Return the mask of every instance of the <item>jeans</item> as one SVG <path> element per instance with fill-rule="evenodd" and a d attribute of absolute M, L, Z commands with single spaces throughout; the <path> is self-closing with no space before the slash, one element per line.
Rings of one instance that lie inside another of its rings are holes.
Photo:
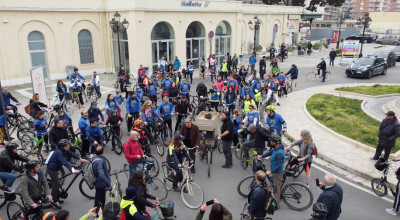
<path fill-rule="evenodd" d="M 0 178 L 7 187 L 12 187 L 13 184 L 17 176 L 11 173 L 5 172 L 0 172 Z"/>
<path fill-rule="evenodd" d="M 213 83 L 213 82 L 216 78 L 216 74 L 212 74 L 210 75 L 211 83 Z"/>
<path fill-rule="evenodd" d="M 52 197 L 54 202 L 58 202 L 59 198 L 58 199 L 59 193 L 59 182 L 58 171 L 52 170 L 47 168 L 47 172 L 50 177 L 51 181 L 52 189 Z"/>
<path fill-rule="evenodd" d="M 396 186 L 396 194 L 393 206 L 393 211 L 394 209 L 397 213 L 399 209 L 400 195 L 400 191 L 399 193 L 400 187 L 400 181 L 399 181 Z"/>
<path fill-rule="evenodd" d="M 98 97 L 99 99 L 101 96 L 100 87 L 94 87 L 95 90 Z"/>
<path fill-rule="evenodd" d="M 255 147 L 254 142 L 254 140 L 253 140 L 243 143 L 244 157 L 244 159 L 249 160 L 249 150 L 252 148 L 257 151 L 257 155 L 261 155 L 263 153 L 264 149 L 265 146 L 261 148 L 257 147 Z"/>
<path fill-rule="evenodd" d="M 183 180 L 183 174 L 182 169 L 179 168 L 177 164 L 176 164 L 171 161 L 169 162 L 168 163 L 169 167 L 173 169 L 176 173 L 175 177 L 174 175 L 173 186 L 175 187 L 179 185 L 177 184 Z"/>
<path fill-rule="evenodd" d="M 106 198 L 106 189 L 104 188 L 95 188 L 95 197 L 94 206 L 95 208 L 98 203 L 102 204 L 101 205 L 101 208 L 104 209 L 105 202 Z"/>
<path fill-rule="evenodd" d="M 332 59 L 331 57 L 330 60 L 329 65 L 330 65 L 334 66 L 334 62 L 335 58 Z"/>
<path fill-rule="evenodd" d="M 231 149 L 232 141 L 222 141 L 224 140 L 221 141 L 223 148 L 223 152 L 226 160 L 225 165 L 228 166 L 232 166 L 232 153 Z"/>
<path fill-rule="evenodd" d="M 146 163 L 154 163 L 154 160 L 150 158 L 141 158 L 139 161 L 135 162 L 129 162 L 128 165 L 129 163 L 129 168 L 130 176 L 132 176 L 134 174 L 139 163 L 145 164 Z M 152 165 L 148 165 L 147 168 L 148 172 L 149 170 L 150 172 Z"/>

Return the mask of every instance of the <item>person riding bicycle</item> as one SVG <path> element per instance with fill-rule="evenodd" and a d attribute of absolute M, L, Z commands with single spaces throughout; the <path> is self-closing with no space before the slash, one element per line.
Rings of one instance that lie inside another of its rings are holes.
<path fill-rule="evenodd" d="M 171 85 L 172 85 L 173 81 L 169 78 L 169 74 L 167 74 L 165 75 L 165 79 L 163 79 L 161 83 L 162 97 L 167 95 L 168 90 Z"/>
<path fill-rule="evenodd" d="M 210 74 L 210 82 L 212 83 L 216 78 L 217 74 L 217 70 L 215 65 L 213 66 L 211 66 L 209 70 Z"/>
<path fill-rule="evenodd" d="M 279 99 L 277 92 L 281 89 L 280 84 L 276 76 L 274 74 L 273 79 L 273 81 L 269 82 L 268 85 L 267 99 L 267 103 L 271 104 L 270 101 L 271 96 L 273 95 L 278 106 L 280 106 Z"/>
<path fill-rule="evenodd" d="M 281 192 L 282 182 L 284 171 L 284 164 L 285 158 L 284 147 L 281 143 L 281 138 L 278 134 L 273 134 L 272 133 L 270 143 L 271 141 L 271 145 L 272 146 L 268 147 L 268 151 L 261 155 L 257 155 L 257 159 L 264 158 L 270 156 L 271 156 L 270 163 L 271 170 L 265 173 L 269 176 L 272 174 L 274 189 L 275 187 L 274 192 L 276 190 L 275 196 L 277 207 L 276 205 L 276 209 L 279 209 L 279 205 Z"/>
<path fill-rule="evenodd" d="M 328 212 L 328 208 L 327 207 L 324 203 L 319 202 L 315 202 L 313 206 L 313 213 L 311 214 L 312 218 L 309 220 L 325 220 L 327 216 Z"/>
<path fill-rule="evenodd" d="M 34 119 L 39 111 L 44 111 L 43 107 L 44 108 L 48 108 L 48 106 L 40 101 L 39 95 L 38 93 L 34 93 L 32 97 L 32 99 L 30 99 L 29 103 L 31 111 L 29 115 Z"/>
<path fill-rule="evenodd" d="M 294 64 L 292 64 L 290 69 L 285 75 L 285 76 L 290 75 L 290 77 L 292 81 L 291 85 L 292 91 L 294 91 L 296 86 L 296 82 L 298 77 L 298 69 L 296 65 Z"/>
<path fill-rule="evenodd" d="M 191 85 L 188 83 L 186 78 L 185 77 L 182 81 L 182 83 L 180 85 L 180 90 L 181 94 L 184 94 L 186 96 L 187 100 L 191 101 L 190 100 L 189 97 Z"/>
<path fill-rule="evenodd" d="M 0 114 L 4 113 L 3 112 L 2 101 L 4 101 L 4 106 L 6 107 L 10 107 L 12 108 L 14 113 L 16 113 L 17 108 L 16 106 L 11 104 L 11 100 L 15 102 L 16 102 L 17 105 L 21 105 L 21 102 L 20 102 L 9 92 L 7 87 L 3 87 L 3 92 L 2 90 L 3 96 L 3 100 L 0 100 Z"/>
<path fill-rule="evenodd" d="M 134 122 L 134 126 L 132 129 L 132 131 L 137 131 L 139 134 L 140 135 L 139 142 L 141 145 L 145 145 L 152 144 L 156 143 L 156 142 L 153 136 L 149 130 L 145 127 L 143 121 L 140 119 L 136 119 Z M 129 133 L 130 135 L 130 130 Z"/>
<path fill-rule="evenodd" d="M 281 72 L 280 75 L 277 76 L 277 81 L 278 79 L 281 90 L 283 90 L 283 91 L 287 98 L 287 93 L 286 78 L 284 72 Z"/>
<path fill-rule="evenodd" d="M 176 173 L 174 177 L 173 184 L 173 188 L 175 192 L 180 192 L 180 190 L 178 187 L 178 183 L 182 181 L 183 179 L 183 173 L 181 168 L 182 168 L 183 157 L 184 157 L 192 164 L 193 162 L 187 151 L 186 147 L 183 143 L 184 137 L 180 134 L 176 134 L 174 137 L 173 141 L 169 144 L 168 149 L 167 159 L 166 160 L 170 168 L 172 168 Z"/>
<path fill-rule="evenodd" d="M 67 97 L 68 91 L 67 87 L 63 82 L 62 80 L 58 80 L 57 83 L 57 85 L 55 91 L 58 96 L 60 102 L 65 98 L 63 97 Z"/>
<path fill-rule="evenodd" d="M 236 93 L 233 89 L 233 85 L 227 85 L 228 88 L 226 93 L 224 97 L 224 101 L 228 106 L 228 110 L 230 114 L 231 114 L 236 107 L 235 105 L 237 97 Z"/>
<path fill-rule="evenodd" d="M 85 157 L 86 157 L 87 154 L 89 154 L 90 144 L 90 142 L 88 138 L 87 137 L 86 131 L 87 129 L 90 125 L 88 114 L 88 112 L 84 110 L 81 113 L 81 117 L 79 120 L 78 124 L 80 132 L 81 141 L 82 141 L 81 155 Z M 94 150 L 90 151 L 93 152 L 93 151 Z"/>
<path fill-rule="evenodd" d="M 12 142 L 5 145 L 5 150 L 3 150 L 0 154 L 0 178 L 5 186 L 0 187 L 7 193 L 11 193 L 14 192 L 11 188 L 17 176 L 11 172 L 14 170 L 19 172 L 23 172 L 23 167 L 18 167 L 15 162 L 18 160 L 23 162 L 27 162 L 30 160 L 29 159 L 23 156 L 18 154 L 18 144 Z"/>
<path fill-rule="evenodd" d="M 57 209 L 63 209 L 60 205 L 63 201 L 59 199 L 59 170 L 63 169 L 63 165 L 70 171 L 73 173 L 78 174 L 80 171 L 71 166 L 69 162 L 67 161 L 65 156 L 68 155 L 75 158 L 80 160 L 82 162 L 87 162 L 87 160 L 82 159 L 76 154 L 70 151 L 70 145 L 69 140 L 65 139 L 61 139 L 58 144 L 58 148 L 50 154 L 46 161 L 47 165 L 47 174 L 50 176 L 52 189 L 52 196 L 53 200 L 51 203 L 52 206 Z"/>
<path fill-rule="evenodd" d="M 259 89 L 261 90 L 257 90 L 257 89 L 254 91 L 255 95 L 255 104 L 258 110 L 261 106 L 263 97 L 264 88 Z"/>
<path fill-rule="evenodd" d="M 153 132 L 155 131 L 154 122 L 158 119 L 162 120 L 162 118 L 160 116 L 152 106 L 150 102 L 147 102 L 143 105 L 141 115 L 142 116 L 142 120 L 148 130 Z"/>
<path fill-rule="evenodd" d="M 230 76 L 229 75 L 229 80 L 227 82 L 225 89 L 225 91 L 228 91 L 229 85 L 231 85 L 235 93 L 237 93 L 239 85 L 237 80 L 232 76 L 234 75 Z"/>
<path fill-rule="evenodd" d="M 49 142 L 52 149 L 53 150 L 55 150 L 57 147 L 60 140 L 65 139 L 69 139 L 68 132 L 66 128 L 65 129 L 65 124 L 63 120 L 59 119 L 55 119 L 54 121 L 54 125 L 49 132 L 48 139 L 49 137 Z"/>
<path fill-rule="evenodd" d="M 243 144 L 244 157 L 243 161 L 247 161 L 250 159 L 249 156 L 249 149 L 252 148 L 256 151 L 258 155 L 262 154 L 265 148 L 265 142 L 269 140 L 270 136 L 270 135 L 265 129 L 260 126 L 257 126 L 253 124 L 250 124 L 247 128 L 248 131 L 253 135 L 254 139 L 248 141 Z"/>
<path fill-rule="evenodd" d="M 43 144 L 47 144 L 46 145 L 47 148 L 48 138 L 48 123 L 46 117 L 45 119 L 45 114 L 43 111 L 39 111 L 37 114 L 37 116 L 35 118 L 34 125 L 34 129 L 36 132 L 36 136 L 39 141 L 43 136 L 43 139 L 44 141 L 40 143 L 39 150 L 41 153 Z M 46 150 L 47 151 L 49 151 L 48 147 Z"/>
<path fill-rule="evenodd" d="M 165 96 L 162 103 L 159 105 L 156 111 L 161 116 L 164 121 L 165 124 L 167 124 L 169 128 L 171 133 L 172 133 L 172 117 L 170 116 L 174 115 L 175 111 L 174 106 L 170 101 L 169 103 L 169 98 L 166 96 Z M 185 96 L 184 94 L 183 96 Z"/>
<path fill-rule="evenodd" d="M 238 148 L 236 150 L 240 149 L 240 145 L 238 145 L 239 139 L 239 131 L 241 128 L 240 123 L 241 125 L 241 118 L 237 109 L 235 109 L 231 115 L 230 118 L 232 120 L 233 124 L 233 146 L 237 146 Z"/>
<path fill-rule="evenodd" d="M 78 72 L 78 68 L 75 67 L 73 71 L 70 75 L 70 82 L 72 83 L 74 80 L 75 75 L 76 77 L 85 81 L 87 80 Z"/>
<path fill-rule="evenodd" d="M 185 94 L 181 94 L 181 98 L 178 102 L 175 107 L 175 110 L 177 114 L 177 118 L 174 131 L 174 133 L 175 135 L 178 130 L 180 124 L 181 124 L 185 114 L 192 114 L 192 107 L 188 100 L 187 99 Z"/>
<path fill-rule="evenodd" d="M 127 123 L 127 127 L 128 133 L 129 133 L 132 127 L 133 123 L 134 120 L 138 118 L 139 118 L 139 114 L 141 110 L 142 105 L 139 99 L 140 98 L 137 98 L 135 93 L 132 92 L 130 97 L 127 99 L 126 104 Z"/>
<path fill-rule="evenodd" d="M 168 90 L 168 96 L 171 102 L 175 105 L 177 101 L 179 94 L 179 87 L 174 83 L 173 82 Z"/>
<path fill-rule="evenodd" d="M 109 115 L 109 111 L 112 110 L 114 110 L 120 113 L 118 114 L 120 115 L 121 106 L 119 104 L 114 98 L 112 94 L 108 94 L 107 97 L 107 98 L 105 102 L 105 110 L 107 115 Z"/>
<path fill-rule="evenodd" d="M 133 220 L 147 220 L 149 219 L 141 215 L 135 205 L 134 200 L 136 199 L 137 193 L 136 188 L 131 186 L 126 188 L 125 193 L 125 197 L 124 195 L 122 199 L 121 197 L 120 208 L 121 210 L 120 219 Z"/>
<path fill-rule="evenodd" d="M 121 131 L 120 126 L 121 123 L 122 125 L 123 120 L 117 113 L 116 111 L 112 110 L 110 110 L 110 115 L 107 120 L 106 123 L 106 125 L 111 127 L 113 131 L 113 133 L 119 136 Z M 114 150 L 114 146 L 113 145 L 112 151 Z"/>
<path fill-rule="evenodd" d="M 203 97 L 202 99 L 201 97 L 201 102 L 199 106 L 198 105 L 197 114 L 200 114 L 200 112 L 205 111 L 205 112 L 209 112 L 211 111 L 211 107 L 209 103 L 209 98 L 207 97 Z"/>
<path fill-rule="evenodd" d="M 92 145 L 97 146 L 95 145 L 100 145 L 105 146 L 106 144 L 106 140 L 104 136 L 103 132 L 100 128 L 96 119 L 90 119 L 90 126 L 86 129 L 86 133 L 89 140 Z M 110 114 L 112 110 L 110 110 Z M 93 153 L 93 148 L 92 151 Z"/>
<path fill-rule="evenodd" d="M 265 125 L 266 129 L 267 129 L 272 133 L 276 131 L 279 135 L 280 135 L 282 131 L 285 132 L 287 131 L 287 126 L 286 122 L 281 115 L 275 112 L 275 107 L 272 105 L 268 105 L 266 108 L 267 117 Z"/>
<path fill-rule="evenodd" d="M 222 92 L 224 88 L 224 83 L 223 79 L 221 75 L 220 75 L 216 78 L 218 79 L 214 81 L 213 84 L 216 84 L 217 88 L 220 92 Z"/>
<path fill-rule="evenodd" d="M 261 87 L 261 82 L 259 78 L 257 77 L 253 82 L 251 86 L 252 89 L 254 94 L 257 93 L 254 91 L 258 90 L 258 91 L 260 90 L 262 86 Z"/>
<path fill-rule="evenodd" d="M 72 91 L 78 95 L 79 101 L 83 108 L 85 108 L 82 96 L 82 91 L 84 90 L 82 84 L 82 83 L 78 78 L 77 76 L 74 76 L 72 79 L 70 86 L 72 87 Z M 79 104 L 77 103 L 76 103 L 77 105 Z"/>
<path fill-rule="evenodd" d="M 213 87 L 209 90 L 209 94 L 211 97 L 210 102 L 211 100 L 211 108 L 214 108 L 216 112 L 218 112 L 218 108 L 220 100 L 220 98 L 221 94 L 219 89 L 217 88 L 217 84 L 214 83 L 212 86 Z"/>
<path fill-rule="evenodd" d="M 67 128 L 71 135 L 74 135 L 74 130 L 72 124 L 72 120 L 70 116 L 61 109 L 57 111 L 58 115 L 58 119 L 63 121 L 64 122 L 64 126 Z"/>
<path fill-rule="evenodd" d="M 252 124 L 258 126 L 260 122 L 260 118 L 259 113 L 256 109 L 255 105 L 249 105 L 249 110 L 246 115 L 244 119 L 243 118 L 243 122 L 245 125 L 247 127 Z"/>
<path fill-rule="evenodd" d="M 145 164 L 146 163 L 151 163 L 147 165 L 147 170 L 151 170 L 152 165 L 154 162 L 154 160 L 145 155 L 142 149 L 141 145 L 139 141 L 140 137 L 140 134 L 136 131 L 131 131 L 129 137 L 123 147 L 124 149 L 124 155 L 128 163 L 129 167 L 130 177 L 135 172 L 137 167 L 139 163 Z"/>
<path fill-rule="evenodd" d="M 321 58 L 321 62 L 317 65 L 318 71 L 318 75 L 320 75 L 320 71 L 322 71 L 322 81 L 320 82 L 325 82 L 326 70 L 326 63 L 324 59 L 325 58 Z"/>
<path fill-rule="evenodd" d="M 145 216 L 149 213 L 146 211 L 146 206 L 152 208 L 156 210 L 158 207 L 156 203 L 152 203 L 146 199 L 156 200 L 157 199 L 155 196 L 151 195 L 147 189 L 145 181 L 146 176 L 145 176 L 143 171 L 141 170 L 137 170 L 134 174 L 130 176 L 128 183 L 128 187 L 135 187 L 136 189 L 136 196 L 134 200 L 134 203 L 137 208 L 138 212 L 142 215 Z"/>
<path fill-rule="evenodd" d="M 248 93 L 252 98 L 254 98 L 254 94 L 249 84 L 250 83 L 245 82 L 244 85 L 244 87 L 242 87 L 241 97 L 243 100 Z"/>
<path fill-rule="evenodd" d="M 248 196 L 248 211 L 250 215 L 251 219 L 264 219 L 266 215 L 265 205 L 266 197 L 266 191 L 265 193 L 266 187 L 266 175 L 264 171 L 260 170 L 256 172 L 254 177 L 255 181 Z"/>
<path fill-rule="evenodd" d="M 142 104 L 143 104 L 145 100 L 144 99 L 144 93 L 141 88 L 140 86 L 136 86 L 135 89 L 136 98 L 137 96 Z"/>
<path fill-rule="evenodd" d="M 89 119 L 95 118 L 98 122 L 99 121 L 101 117 L 102 122 L 104 123 L 104 117 L 101 110 L 97 107 L 97 103 L 95 102 L 91 102 L 91 106 L 88 110 L 88 115 Z"/>
<path fill-rule="evenodd" d="M 98 98 L 100 98 L 101 97 L 100 84 L 99 76 L 98 76 L 96 71 L 94 71 L 93 74 L 91 81 L 94 89 Z"/>
<path fill-rule="evenodd" d="M 122 96 L 120 91 L 118 90 L 117 89 L 116 94 L 114 97 L 114 100 L 117 101 L 120 106 L 122 106 L 122 105 L 125 100 L 126 99 Z"/>
<path fill-rule="evenodd" d="M 25 214 L 27 217 L 33 214 L 35 214 L 32 219 L 40 218 L 42 213 L 37 203 L 45 197 L 48 201 L 52 201 L 51 191 L 45 175 L 40 168 L 41 168 L 40 162 L 36 160 L 32 160 L 25 164 L 25 168 L 26 172 L 21 178 L 20 189 L 21 197 L 25 204 L 29 209 Z"/>
<path fill-rule="evenodd" d="M 198 96 L 198 100 L 200 104 L 201 100 L 200 96 L 201 97 L 205 97 L 209 96 L 207 94 L 208 91 L 206 85 L 205 86 L 204 82 L 200 82 L 196 88 L 196 92 Z"/>
<path fill-rule="evenodd" d="M 256 106 L 256 104 L 254 100 L 251 96 L 250 94 L 246 94 L 245 97 L 243 104 L 244 104 L 243 109 L 244 109 L 244 113 L 246 114 L 250 111 L 249 110 L 250 105 L 252 105 Z M 239 106 L 239 108 L 242 108 L 242 106 Z"/>
<path fill-rule="evenodd" d="M 146 71 L 144 67 L 142 66 L 144 65 L 140 65 L 138 71 L 138 76 L 137 74 L 138 78 L 138 82 L 140 85 L 143 81 L 144 76 L 146 75 Z"/>
<path fill-rule="evenodd" d="M 277 63 L 275 64 L 274 62 L 271 67 L 270 74 L 270 76 L 274 77 L 275 76 L 279 75 L 280 71 L 280 69 Z"/>
<path fill-rule="evenodd" d="M 147 86 L 147 90 L 148 94 L 147 94 L 151 101 L 156 105 L 157 105 L 157 85 L 154 81 L 153 79 L 149 79 L 149 82 Z"/>
<path fill-rule="evenodd" d="M 270 67 L 274 66 L 274 63 L 277 67 L 278 63 L 278 62 L 276 58 L 275 57 L 271 60 L 270 65 Z"/>

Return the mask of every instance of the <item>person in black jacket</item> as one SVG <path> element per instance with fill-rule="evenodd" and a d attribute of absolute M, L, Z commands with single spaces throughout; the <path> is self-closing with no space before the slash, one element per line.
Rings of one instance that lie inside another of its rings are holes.
<path fill-rule="evenodd" d="M 181 94 L 181 99 L 176 103 L 175 110 L 176 114 L 177 112 L 177 117 L 174 134 L 178 131 L 179 126 L 185 114 L 191 114 L 192 112 L 192 108 L 189 102 L 186 98 L 186 96 L 185 94 Z M 188 118 L 187 115 L 186 117 Z"/>
<path fill-rule="evenodd" d="M 321 182 L 319 186 L 323 191 L 318 198 L 316 202 L 318 203 L 318 202 L 322 203 L 326 205 L 328 210 L 328 213 L 326 217 L 326 220 L 338 220 L 341 213 L 341 205 L 343 198 L 343 191 L 341 187 L 336 181 L 335 177 L 331 174 L 326 174 L 324 178 L 323 185 Z"/>
<path fill-rule="evenodd" d="M 398 214 L 400 203 L 399 204 L 400 200 L 400 166 L 396 172 L 395 171 L 396 177 L 398 181 L 396 185 L 396 191 L 395 198 L 393 206 L 393 208 L 386 208 L 386 212 L 392 215 L 397 216 Z"/>
<path fill-rule="evenodd" d="M 201 100 L 200 98 L 201 96 L 205 97 L 209 96 L 208 95 L 207 91 L 208 92 L 206 85 L 205 86 L 204 82 L 200 82 L 197 87 L 196 90 L 197 96 L 198 94 L 198 100 L 200 104 Z"/>
<path fill-rule="evenodd" d="M 205 111 L 207 112 L 211 111 L 211 107 L 209 103 L 209 98 L 207 97 L 203 97 L 199 106 L 198 107 L 197 115 L 198 113 L 199 115 L 201 111 Z"/>
<path fill-rule="evenodd" d="M 290 75 L 292 82 L 291 87 L 293 92 L 295 90 L 297 78 L 298 78 L 298 69 L 296 65 L 292 63 L 291 68 L 285 75 L 286 76 L 290 74 Z"/>
<path fill-rule="evenodd" d="M 44 108 L 48 108 L 49 107 L 45 104 L 39 101 L 39 95 L 38 93 L 34 93 L 32 99 L 30 99 L 30 103 L 29 101 L 31 111 L 30 116 L 34 118 L 35 118 L 38 112 L 40 111 L 44 111 L 43 107 Z"/>
<path fill-rule="evenodd" d="M 322 81 L 320 82 L 325 82 L 326 70 L 326 63 L 324 59 L 325 58 L 321 58 L 321 62 L 317 65 L 318 71 L 318 75 L 320 75 L 320 71 L 322 71 Z"/>
<path fill-rule="evenodd" d="M 171 102 L 175 105 L 179 94 L 179 88 L 175 83 L 174 81 L 170 87 L 169 86 L 168 93 L 168 97 L 169 97 Z"/>
<path fill-rule="evenodd" d="M 157 204 L 151 202 L 146 199 L 156 200 L 156 197 L 148 193 L 145 182 L 145 177 L 143 171 L 139 170 L 137 170 L 134 174 L 130 176 L 128 184 L 128 188 L 132 186 L 136 188 L 136 196 L 134 200 L 134 203 L 140 214 L 144 215 L 144 213 L 146 210 L 146 206 L 155 209 L 157 209 Z"/>
<path fill-rule="evenodd" d="M 396 116 L 394 112 L 392 111 L 388 111 L 386 115 L 386 117 L 382 122 L 379 128 L 378 135 L 379 139 L 375 154 L 373 158 L 372 159 L 377 161 L 381 154 L 384 148 L 385 151 L 384 156 L 384 160 L 388 160 L 392 147 L 395 145 L 396 140 L 400 135 L 400 125 Z"/>
<path fill-rule="evenodd" d="M 16 175 L 11 173 L 14 170 L 21 172 L 23 172 L 23 168 L 16 165 L 15 160 L 23 161 L 28 163 L 29 159 L 25 157 L 18 154 L 17 152 L 18 144 L 14 143 L 9 143 L 5 146 L 5 150 L 1 152 L 0 157 L 0 178 L 3 182 L 5 186 L 3 186 L 3 190 L 6 192 L 14 192 L 11 188 L 17 176 Z"/>
<path fill-rule="evenodd" d="M 264 74 L 266 73 L 266 59 L 265 61 L 266 57 L 264 56 L 263 56 L 259 63 L 260 69 L 259 71 L 261 80 L 265 79 L 264 78 Z"/>
<path fill-rule="evenodd" d="M 69 139 L 68 136 L 68 132 L 64 125 L 64 121 L 59 119 L 55 119 L 54 124 L 55 124 L 49 132 L 49 142 L 51 146 L 52 150 L 54 150 L 57 148 L 58 144 L 59 141 L 63 139 Z"/>
<path fill-rule="evenodd" d="M 266 216 L 265 205 L 266 198 L 265 185 L 266 174 L 264 171 L 260 170 L 255 173 L 255 180 L 256 184 L 251 188 L 253 189 L 251 194 L 249 194 L 248 199 L 249 204 L 248 209 L 249 212 L 251 216 L 251 219 L 262 219 Z"/>
<path fill-rule="evenodd" d="M 329 54 L 330 60 L 329 66 L 334 66 L 334 61 L 337 55 L 336 51 L 334 49 L 333 47 Z"/>
<path fill-rule="evenodd" d="M 254 148 L 257 150 L 257 154 L 260 155 L 262 154 L 265 148 L 265 142 L 269 140 L 270 136 L 265 129 L 260 126 L 257 126 L 253 124 L 250 124 L 247 128 L 248 131 L 255 137 L 253 140 L 245 142 L 243 145 L 244 150 L 245 154 L 244 156 L 244 160 L 249 160 L 249 156 L 248 153 L 250 148 Z"/>
<path fill-rule="evenodd" d="M 310 41 L 309 40 L 307 47 L 307 55 L 311 55 L 312 49 L 312 45 Z"/>
<path fill-rule="evenodd" d="M 106 123 L 107 127 L 108 125 L 112 127 L 114 134 L 120 135 L 121 130 L 119 125 L 122 124 L 123 120 L 117 113 L 117 111 L 113 110 L 111 110 L 109 111 L 110 115 L 107 120 Z M 114 145 L 112 149 L 113 151 L 114 149 Z"/>

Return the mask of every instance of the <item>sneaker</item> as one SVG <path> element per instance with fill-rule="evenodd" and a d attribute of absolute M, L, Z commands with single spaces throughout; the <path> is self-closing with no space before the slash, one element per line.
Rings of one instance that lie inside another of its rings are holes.
<path fill-rule="evenodd" d="M 62 209 L 62 208 L 58 202 L 51 201 L 51 205 L 56 209 Z"/>
<path fill-rule="evenodd" d="M 173 189 L 175 192 L 180 192 L 180 189 L 176 186 L 174 186 Z"/>
<path fill-rule="evenodd" d="M 195 169 L 193 165 L 191 168 L 191 173 L 195 173 Z"/>
<path fill-rule="evenodd" d="M 60 199 L 57 201 L 61 204 L 65 203 L 63 202 L 65 201 Z"/>
<path fill-rule="evenodd" d="M 184 193 L 188 193 L 187 187 L 184 187 L 183 190 Z"/>
<path fill-rule="evenodd" d="M 16 191 L 11 188 L 6 186 L 5 185 L 3 189 L 4 193 L 9 194 L 11 194 L 15 192 Z"/>
<path fill-rule="evenodd" d="M 369 159 L 371 160 L 376 160 L 380 159 L 376 157 L 372 157 L 372 158 Z"/>
<path fill-rule="evenodd" d="M 387 207 L 386 212 L 394 216 L 397 216 L 398 214 L 399 213 L 394 210 L 392 209 L 394 208 L 388 208 Z"/>
<path fill-rule="evenodd" d="M 79 109 L 79 104 L 77 104 L 76 105 Z"/>

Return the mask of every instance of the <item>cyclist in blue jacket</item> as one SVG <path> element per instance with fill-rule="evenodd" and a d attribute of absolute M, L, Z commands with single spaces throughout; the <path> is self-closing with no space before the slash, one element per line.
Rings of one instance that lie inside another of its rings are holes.
<path fill-rule="evenodd" d="M 254 100 L 255 96 L 251 88 L 250 89 L 250 85 L 248 83 L 244 83 L 245 85 L 246 86 L 242 87 L 241 98 L 244 99 L 247 94 L 251 94 L 250 95 Z"/>
<path fill-rule="evenodd" d="M 189 83 L 188 83 L 186 78 L 185 77 L 182 81 L 182 83 L 180 83 L 180 90 L 181 94 L 187 95 L 186 96 L 187 100 L 191 101 L 189 99 L 189 98 L 190 89 L 191 87 Z"/>
<path fill-rule="evenodd" d="M 125 100 L 125 98 L 124 98 L 119 90 L 117 90 L 116 93 L 115 97 L 114 95 L 114 100 L 116 100 L 120 106 L 122 105 Z"/>
<path fill-rule="evenodd" d="M 107 99 L 105 102 L 105 110 L 107 115 L 109 115 L 109 111 L 112 110 L 117 111 L 119 116 L 120 116 L 120 114 L 121 106 L 119 104 L 114 98 L 112 94 L 108 94 Z"/>
<path fill-rule="evenodd" d="M 260 91 L 261 89 L 261 83 L 259 78 L 255 78 L 257 79 L 253 81 L 255 82 L 253 82 L 251 87 L 252 87 L 253 92 L 256 90 Z"/>
<path fill-rule="evenodd" d="M 35 118 L 34 124 L 36 132 L 37 139 L 40 140 L 43 136 L 44 140 L 41 144 L 40 143 L 39 150 L 41 153 L 43 142 L 47 146 L 48 140 L 48 132 L 47 127 L 48 129 L 48 123 L 46 117 L 45 119 L 45 114 L 43 111 L 39 111 L 37 114 L 37 116 Z M 47 147 L 46 151 L 50 150 L 48 148 L 48 147 Z"/>
<path fill-rule="evenodd" d="M 151 103 L 149 102 L 147 102 L 143 105 L 142 110 L 142 119 L 146 127 L 150 132 L 152 130 L 154 133 L 154 123 L 156 120 L 157 119 L 162 119 L 154 108 L 153 108 Z M 150 129 L 151 127 L 151 130 Z"/>
<path fill-rule="evenodd" d="M 173 81 L 169 78 L 169 74 L 166 74 L 165 77 L 166 78 L 162 80 L 161 85 L 163 93 L 166 93 L 171 85 L 172 85 Z"/>
<path fill-rule="evenodd" d="M 92 144 L 96 146 L 96 145 L 100 145 L 105 146 L 106 142 L 104 135 L 97 122 L 98 121 L 94 119 L 90 119 L 90 125 L 87 129 L 86 127 L 86 133 L 88 138 L 91 143 Z M 92 152 L 94 151 L 92 148 Z"/>
<path fill-rule="evenodd" d="M 142 106 L 141 102 L 140 102 L 139 98 L 137 98 L 135 93 L 132 92 L 130 97 L 127 100 L 126 105 L 127 123 L 128 133 L 130 132 L 133 124 L 133 122 L 135 119 L 139 118 L 139 114 L 141 110 Z"/>
<path fill-rule="evenodd" d="M 172 135 L 172 120 L 171 116 L 174 115 L 175 111 L 173 104 L 170 101 L 169 103 L 169 98 L 166 96 L 163 101 L 165 101 L 159 105 L 157 109 L 157 113 L 161 116 L 164 121 L 168 126 Z"/>
<path fill-rule="evenodd" d="M 135 92 L 136 94 L 136 98 L 137 96 L 142 104 L 144 103 L 144 93 L 141 88 L 142 87 L 137 86 L 136 88 L 136 92 Z"/>
<path fill-rule="evenodd" d="M 104 117 L 101 110 L 97 107 L 97 103 L 95 102 L 91 102 L 91 106 L 88 111 L 88 115 L 89 119 L 94 118 L 98 121 L 100 120 L 101 117 L 103 124 L 104 122 Z"/>
<path fill-rule="evenodd" d="M 157 85 L 154 81 L 153 79 L 149 79 L 147 87 L 148 96 L 154 105 L 157 105 Z"/>

